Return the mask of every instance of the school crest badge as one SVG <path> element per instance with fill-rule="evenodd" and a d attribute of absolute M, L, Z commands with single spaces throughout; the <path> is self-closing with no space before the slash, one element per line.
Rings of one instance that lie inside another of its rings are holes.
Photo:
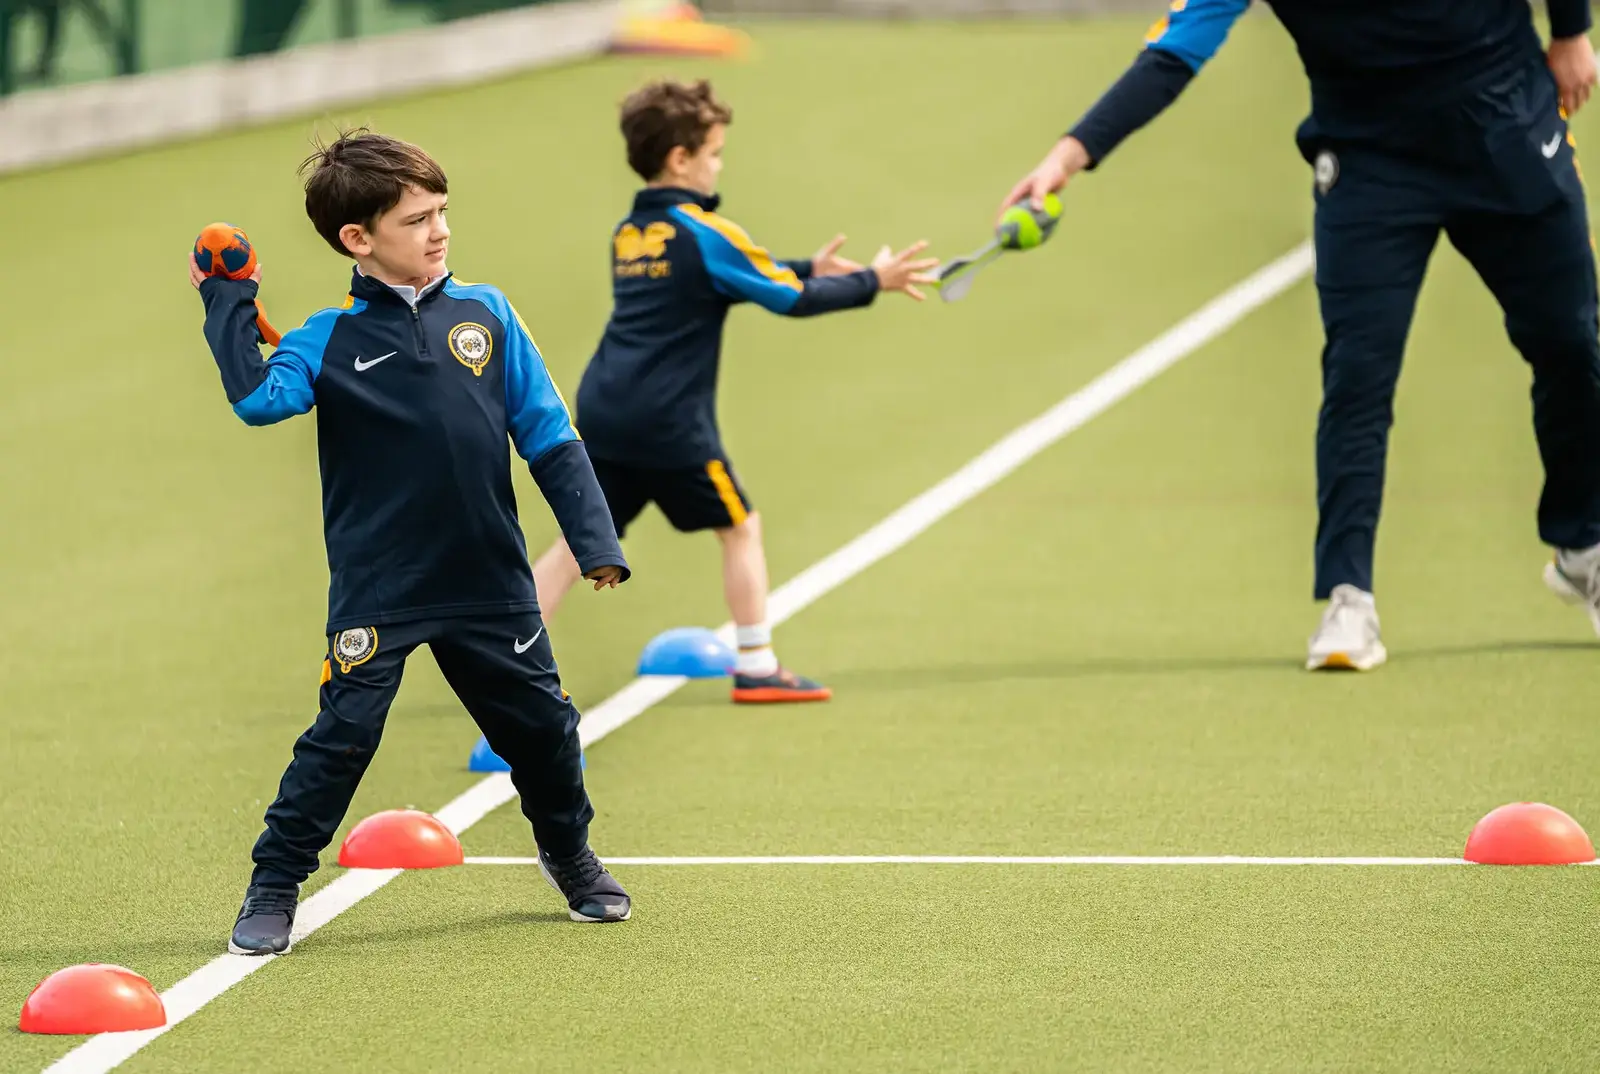
<path fill-rule="evenodd" d="M 448 338 L 448 345 L 453 356 L 462 364 L 470 368 L 475 376 L 480 376 L 492 356 L 492 337 L 488 329 L 480 324 L 465 321 L 451 329 Z"/>
<path fill-rule="evenodd" d="M 338 663 L 342 672 L 347 674 L 355 667 L 365 663 L 375 655 L 378 645 L 378 637 L 375 628 L 368 627 L 345 630 L 335 636 L 333 650 L 333 656 Z"/>

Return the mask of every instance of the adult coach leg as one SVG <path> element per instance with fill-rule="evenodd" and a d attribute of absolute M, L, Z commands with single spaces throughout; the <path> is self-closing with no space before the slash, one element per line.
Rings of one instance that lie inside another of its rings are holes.
<path fill-rule="evenodd" d="M 1434 177 L 1421 168 L 1370 151 L 1348 152 L 1341 161 L 1326 153 L 1317 161 L 1318 191 L 1314 228 L 1316 279 L 1325 334 L 1322 358 L 1323 396 L 1316 436 L 1319 521 L 1316 534 L 1314 597 L 1330 602 L 1308 648 L 1307 668 L 1370 669 L 1386 660 L 1372 593 L 1375 538 L 1381 504 L 1393 399 L 1418 292 L 1441 225 Z"/>
<path fill-rule="evenodd" d="M 1466 214 L 1446 225 L 1451 241 L 1470 262 L 1501 305 L 1509 338 L 1531 368 L 1534 427 L 1546 477 L 1537 514 L 1539 536 L 1556 551 L 1545 572 L 1548 585 L 1566 600 L 1586 605 L 1597 632 L 1600 628 L 1600 316 L 1595 263 L 1583 190 L 1569 162 L 1561 162 L 1569 173 L 1561 199 L 1535 215 Z"/>
<path fill-rule="evenodd" d="M 632 910 L 628 896 L 588 847 L 588 827 L 594 813 L 584 786 L 578 712 L 561 686 L 548 635 L 539 614 L 527 613 L 483 619 L 466 618 L 450 621 L 429 645 L 445 678 L 483 732 L 492 750 L 510 765 L 510 777 L 519 794 L 522 810 L 532 827 L 544 877 L 566 897 L 573 920 L 592 922 L 626 920 Z"/>

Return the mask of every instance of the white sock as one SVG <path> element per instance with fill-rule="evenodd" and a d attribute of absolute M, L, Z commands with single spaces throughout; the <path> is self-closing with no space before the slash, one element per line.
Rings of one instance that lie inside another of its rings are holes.
<path fill-rule="evenodd" d="M 779 665 L 771 645 L 771 627 L 764 622 L 755 626 L 736 626 L 736 641 L 738 649 L 735 669 L 737 674 L 756 677 L 766 677 L 778 672 Z"/>

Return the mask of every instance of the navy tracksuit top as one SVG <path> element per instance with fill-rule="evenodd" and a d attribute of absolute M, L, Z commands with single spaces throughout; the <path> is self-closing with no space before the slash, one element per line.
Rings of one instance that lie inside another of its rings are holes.
<path fill-rule="evenodd" d="M 812 277 L 810 261 L 777 261 L 742 229 L 716 212 L 720 199 L 677 188 L 646 188 L 637 194 L 631 213 L 615 228 L 610 246 L 615 307 L 597 349 L 582 378 L 577 397 L 577 422 L 593 457 L 649 468 L 699 467 L 724 456 L 716 419 L 715 395 L 725 319 L 731 306 L 748 301 L 781 315 L 799 317 L 868 306 L 878 293 L 877 275 L 870 269 L 829 277 Z"/>
<path fill-rule="evenodd" d="M 1411 142 L 1437 112 L 1542 64 L 1542 52 L 1527 0 L 1273 0 L 1269 7 L 1294 40 L 1311 87 L 1311 113 L 1300 132 L 1301 142 Z M 1224 43 L 1234 22 L 1248 9 L 1251 0 L 1173 0 L 1170 11 L 1147 34 L 1146 47 L 1127 72 L 1071 131 L 1096 163 L 1170 104 Z M 1548 0 L 1552 35 L 1559 38 L 1580 35 L 1591 27 L 1590 0 Z"/>
<path fill-rule="evenodd" d="M 205 332 L 234 412 L 251 426 L 275 423 L 316 408 L 326 547 L 330 574 L 328 632 L 450 616 L 510 614 L 538 609 L 513 490 L 508 441 L 528 464 L 583 571 L 614 564 L 628 571 L 587 454 L 527 329 L 504 295 L 493 286 L 464 284 L 448 277 L 424 290 L 414 306 L 390 287 L 357 271 L 343 306 L 318 312 L 285 337 L 265 363 L 257 347 L 254 283 L 212 277 L 199 288 L 206 308 Z"/>

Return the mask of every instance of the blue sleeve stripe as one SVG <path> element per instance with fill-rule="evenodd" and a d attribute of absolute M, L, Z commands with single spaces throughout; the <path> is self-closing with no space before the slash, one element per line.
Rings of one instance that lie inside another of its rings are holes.
<path fill-rule="evenodd" d="M 234 405 L 233 410 L 242 421 L 255 426 L 272 424 L 311 411 L 315 401 L 314 384 L 321 372 L 324 354 L 338 318 L 348 313 L 359 313 L 367 304 L 348 296 L 343 307 L 320 310 L 299 327 L 286 334 L 267 363 L 266 378 L 250 394 Z"/>
<path fill-rule="evenodd" d="M 1250 0 L 1172 0 L 1169 12 L 1153 25 L 1145 38 L 1146 46 L 1176 56 L 1197 72 L 1215 55 L 1225 41 L 1235 21 L 1247 10 Z"/>
<path fill-rule="evenodd" d="M 805 286 L 792 269 L 775 261 L 765 249 L 755 244 L 744 230 L 731 222 L 694 204 L 682 204 L 674 207 L 673 214 L 685 223 L 695 238 L 712 281 L 720 292 L 732 298 L 753 301 L 772 312 L 787 313 L 797 302 Z"/>
<path fill-rule="evenodd" d="M 451 278 L 444 285 L 446 294 L 457 299 L 474 301 L 484 306 L 502 324 L 505 340 L 504 376 L 508 432 L 520 456 L 530 463 L 561 443 L 580 439 L 563 396 L 549 373 L 541 354 L 524 321 L 503 293 L 489 285 L 460 283 Z"/>
<path fill-rule="evenodd" d="M 234 413 L 247 424 L 255 426 L 269 425 L 310 411 L 314 403 L 313 375 L 307 363 L 298 354 L 276 354 L 269 362 L 266 377 L 256 389 L 233 406 Z"/>

